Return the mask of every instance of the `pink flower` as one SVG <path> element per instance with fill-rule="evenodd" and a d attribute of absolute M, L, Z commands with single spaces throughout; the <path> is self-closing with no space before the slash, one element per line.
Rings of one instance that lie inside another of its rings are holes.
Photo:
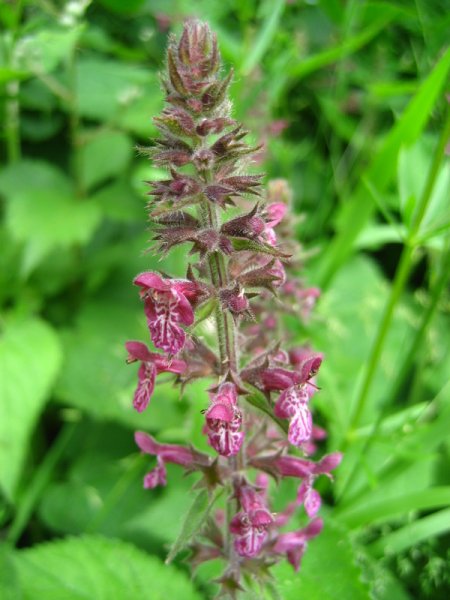
<path fill-rule="evenodd" d="M 156 375 L 163 372 L 182 373 L 186 368 L 186 363 L 182 360 L 174 359 L 170 360 L 166 357 L 156 353 L 151 353 L 145 344 L 135 341 L 130 341 L 125 344 L 128 354 L 127 363 L 142 361 L 138 373 L 138 384 L 135 392 L 133 404 L 134 408 L 139 412 L 144 411 L 149 402 L 154 390 Z"/>
<path fill-rule="evenodd" d="M 300 446 L 312 437 L 312 416 L 308 406 L 308 402 L 315 391 L 314 385 L 310 383 L 310 379 L 317 373 L 322 361 L 322 355 L 309 353 L 296 365 L 296 371 L 291 371 L 282 367 L 268 368 L 261 374 L 265 391 L 282 390 L 274 408 L 274 413 L 278 418 L 289 419 L 288 441 L 295 446 Z"/>
<path fill-rule="evenodd" d="M 286 214 L 288 209 L 287 205 L 281 202 L 278 202 L 270 204 L 266 207 L 266 224 L 265 228 L 264 233 L 266 240 L 270 245 L 275 246 L 277 240 L 274 228 L 276 226 L 279 224 Z"/>
<path fill-rule="evenodd" d="M 279 535 L 277 540 L 273 548 L 273 551 L 278 554 L 286 554 L 288 560 L 297 572 L 298 570 L 304 553 L 307 547 L 307 541 L 319 535 L 323 528 L 323 523 L 322 519 L 318 518 L 309 523 L 304 529 Z"/>
<path fill-rule="evenodd" d="M 167 473 L 165 463 L 172 463 L 180 465 L 186 468 L 190 468 L 195 464 L 203 464 L 203 466 L 208 466 L 210 462 L 209 457 L 183 446 L 168 444 L 160 444 L 151 436 L 142 432 L 135 432 L 135 439 L 136 443 L 143 452 L 157 457 L 157 466 L 144 477 L 144 488 L 149 489 L 153 488 L 159 485 L 165 486 Z"/>
<path fill-rule="evenodd" d="M 194 322 L 194 313 L 191 305 L 198 297 L 200 291 L 196 283 L 187 280 L 165 279 L 153 272 L 144 272 L 137 276 L 133 282 L 141 288 L 141 295 L 145 303 L 145 312 L 152 340 L 155 346 L 172 355 L 180 351 L 184 346 L 186 335 L 179 323 L 189 326 Z"/>
<path fill-rule="evenodd" d="M 242 510 L 234 516 L 230 523 L 230 532 L 235 536 L 234 545 L 236 552 L 241 556 L 250 558 L 258 555 L 268 535 L 268 527 L 274 522 L 274 518 L 266 506 L 264 496 L 264 492 L 258 493 L 254 488 L 245 484 L 239 487 L 237 494 Z"/>
<path fill-rule="evenodd" d="M 321 506 L 321 498 L 319 493 L 313 488 L 314 478 L 313 476 L 309 476 L 304 480 L 299 488 L 297 496 L 297 504 L 303 504 L 308 517 L 313 518 L 316 516 Z"/>
<path fill-rule="evenodd" d="M 342 459 L 342 453 L 336 452 L 325 456 L 317 463 L 296 457 L 284 456 L 276 458 L 274 462 L 274 466 L 282 476 L 288 476 L 299 477 L 303 479 L 298 491 L 296 505 L 304 504 L 306 513 L 310 518 L 314 518 L 317 514 L 321 505 L 321 499 L 320 495 L 313 487 L 315 479 L 320 475 L 326 475 L 331 477 L 330 471 L 335 469 L 340 463 Z"/>
<path fill-rule="evenodd" d="M 274 413 L 278 418 L 289 419 L 288 441 L 295 446 L 299 446 L 310 439 L 312 432 L 312 416 L 308 406 L 310 396 L 305 384 L 290 387 L 284 390 L 280 395 L 274 407 Z"/>
<path fill-rule="evenodd" d="M 242 423 L 242 417 L 241 412 L 237 406 L 237 394 L 235 384 L 227 382 L 221 384 L 216 394 L 211 396 L 211 402 L 209 408 L 205 411 L 206 425 L 206 431 L 210 445 L 222 456 L 232 456 L 238 453 L 243 441 L 244 436 L 244 432 L 239 431 Z"/>

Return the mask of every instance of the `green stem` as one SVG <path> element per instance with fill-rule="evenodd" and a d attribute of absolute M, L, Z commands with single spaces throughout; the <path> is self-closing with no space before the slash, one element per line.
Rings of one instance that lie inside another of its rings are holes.
<path fill-rule="evenodd" d="M 403 362 L 395 382 L 391 397 L 393 399 L 397 398 L 409 372 L 410 372 L 414 360 L 420 349 L 424 335 L 434 315 L 442 294 L 450 277 L 450 256 L 448 251 L 443 253 L 442 258 L 442 263 L 438 277 L 433 287 L 431 295 L 431 300 L 425 312 L 422 317 L 420 327 L 416 330 L 415 335 L 408 352 Z"/>
<path fill-rule="evenodd" d="M 27 486 L 13 521 L 9 529 L 6 539 L 10 544 L 15 545 L 20 538 L 33 512 L 35 507 L 41 496 L 51 479 L 54 471 L 72 437 L 77 424 L 73 423 L 67 423 L 62 428 L 58 436 L 42 462 L 39 466 L 29 486 Z"/>
<path fill-rule="evenodd" d="M 84 198 L 86 194 L 83 181 L 81 169 L 81 159 L 80 126 L 80 118 L 78 104 L 77 84 L 76 61 L 76 47 L 75 45 L 67 61 L 67 68 L 70 92 L 68 99 L 69 121 L 69 133 L 72 152 L 72 160 L 71 165 L 72 175 L 75 185 L 76 193 L 79 198 Z"/>
<path fill-rule="evenodd" d="M 218 338 L 219 353 L 220 357 L 222 375 L 229 371 L 236 372 L 238 368 L 238 360 L 237 356 L 235 324 L 232 315 L 220 305 L 219 301 L 215 310 L 215 316 Z M 218 252 L 209 255 L 208 260 L 211 278 L 211 282 L 216 290 L 220 290 L 228 285 L 228 274 L 224 256 Z M 209 228 L 218 229 L 219 225 L 219 220 L 218 207 L 211 204 L 210 200 L 205 200 L 202 209 L 202 219 L 205 225 Z"/>
<path fill-rule="evenodd" d="M 449 110 L 433 159 L 422 196 L 418 205 L 396 272 L 389 299 L 384 311 L 368 361 L 368 365 L 357 400 L 350 428 L 350 436 L 359 423 L 365 409 L 373 381 L 390 327 L 395 308 L 400 299 L 409 276 L 413 262 L 413 256 L 416 245 L 416 238 L 430 201 L 432 192 L 438 175 L 442 158 L 450 132 L 450 110 Z M 348 446 L 349 437 L 347 436 L 343 446 Z"/>

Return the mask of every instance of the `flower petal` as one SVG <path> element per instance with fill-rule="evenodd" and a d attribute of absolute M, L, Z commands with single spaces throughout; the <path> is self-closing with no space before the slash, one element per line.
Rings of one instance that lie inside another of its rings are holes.
<path fill-rule="evenodd" d="M 156 367 L 151 363 L 142 363 L 138 372 L 138 384 L 134 395 L 133 406 L 139 412 L 143 412 L 148 405 L 154 390 L 156 373 Z"/>

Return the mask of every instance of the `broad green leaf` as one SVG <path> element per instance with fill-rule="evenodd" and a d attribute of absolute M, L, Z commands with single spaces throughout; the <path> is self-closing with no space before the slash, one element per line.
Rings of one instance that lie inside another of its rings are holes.
<path fill-rule="evenodd" d="M 159 83 L 155 74 L 150 70 L 116 61 L 97 58 L 83 58 L 78 61 L 77 74 L 78 106 L 81 115 L 88 118 L 123 125 L 128 129 L 145 136 L 155 130 L 151 124 L 151 117 L 159 112 L 162 105 L 162 96 L 159 92 Z M 139 116 L 136 121 L 135 110 Z"/>
<path fill-rule="evenodd" d="M 401 528 L 389 534 L 385 535 L 377 541 L 369 546 L 370 553 L 377 556 L 397 554 L 415 545 L 424 540 L 437 536 L 442 535 L 450 531 L 450 509 L 447 508 L 416 520 Z"/>
<path fill-rule="evenodd" d="M 98 205 L 103 215 L 114 221 L 125 222 L 142 221 L 143 217 L 143 202 L 133 190 L 128 182 L 123 178 L 117 178 L 112 182 L 104 186 L 90 198 Z"/>
<path fill-rule="evenodd" d="M 31 35 L 27 35 L 19 40 L 17 44 L 16 52 L 20 57 L 19 63 L 22 68 L 27 70 L 32 73 L 41 74 L 53 71 L 61 62 L 69 57 L 73 51 L 82 31 L 82 26 L 77 26 L 69 29 L 65 28 L 53 29 L 42 29 Z"/>
<path fill-rule="evenodd" d="M 50 390 L 61 363 L 61 351 L 58 338 L 48 324 L 36 319 L 29 319 L 22 322 L 7 323 L 0 337 L 0 486 L 3 492 L 10 501 L 14 501 L 28 448 L 29 439 L 38 418 L 48 398 Z"/>
<path fill-rule="evenodd" d="M 85 188 L 89 189 L 106 180 L 113 177 L 115 178 L 125 170 L 129 163 L 132 156 L 132 141 L 126 134 L 116 131 L 99 131 L 84 132 L 90 139 L 81 147 L 80 154 L 80 174 Z"/>
<path fill-rule="evenodd" d="M 205 489 L 201 489 L 197 493 L 188 510 L 184 516 L 179 534 L 173 544 L 166 559 L 166 564 L 172 562 L 177 555 L 189 544 L 192 539 L 201 529 L 207 521 L 209 514 L 217 499 L 223 489 L 211 494 Z"/>
<path fill-rule="evenodd" d="M 25 245 L 22 269 L 26 275 L 54 248 L 71 246 L 76 243 L 83 244 L 89 241 L 100 219 L 100 212 L 94 203 L 77 199 L 70 180 L 60 171 L 49 163 L 25 160 L 5 168 L 0 174 L 0 192 L 6 196 L 6 223 L 14 238 Z"/>
<path fill-rule="evenodd" d="M 148 555 L 131 544 L 118 540 L 86 535 L 78 538 L 69 538 L 39 545 L 33 548 L 13 553 L 14 566 L 24 600 L 35 600 L 42 597 L 48 600 L 127 600 L 141 597 L 150 600 L 163 600 L 167 598 L 182 598 L 188 600 L 201 598 L 186 575 L 173 567 L 164 566 L 159 559 Z"/>
<path fill-rule="evenodd" d="M 12 553 L 9 545 L 5 543 L 0 543 L 0 588 L 2 595 L 2 600 L 22 600 L 23 598 L 18 579 L 15 571 Z"/>
<path fill-rule="evenodd" d="M 370 596 L 368 584 L 362 582 L 362 573 L 360 568 L 357 564 L 357 553 L 344 530 L 335 525 L 327 518 L 323 532 L 316 538 L 309 542 L 300 569 L 300 573 L 295 573 L 291 566 L 285 561 L 276 566 L 272 571 L 277 581 L 277 586 L 281 593 L 283 600 L 297 600 L 301 598 L 308 598 L 308 600 L 335 600 L 339 598 L 357 600 L 369 600 Z"/>

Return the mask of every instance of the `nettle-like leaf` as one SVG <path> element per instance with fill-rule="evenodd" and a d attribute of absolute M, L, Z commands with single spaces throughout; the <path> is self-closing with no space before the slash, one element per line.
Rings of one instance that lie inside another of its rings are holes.
<path fill-rule="evenodd" d="M 12 557 L 16 578 L 17 598 L 46 598 L 46 600 L 80 600 L 85 598 L 91 600 L 143 598 L 150 600 L 162 600 L 166 598 L 182 598 L 188 600 L 199 600 L 201 597 L 185 574 L 172 567 L 164 566 L 159 559 L 146 554 L 132 545 L 118 540 L 86 535 L 78 538 L 69 538 L 36 546 L 30 549 L 15 552 Z"/>
<path fill-rule="evenodd" d="M 0 489 L 10 501 L 14 501 L 28 448 L 28 442 L 36 421 L 45 404 L 61 362 L 61 350 L 58 338 L 49 325 L 37 319 L 29 319 L 21 322 L 7 323 L 0 340 Z"/>

